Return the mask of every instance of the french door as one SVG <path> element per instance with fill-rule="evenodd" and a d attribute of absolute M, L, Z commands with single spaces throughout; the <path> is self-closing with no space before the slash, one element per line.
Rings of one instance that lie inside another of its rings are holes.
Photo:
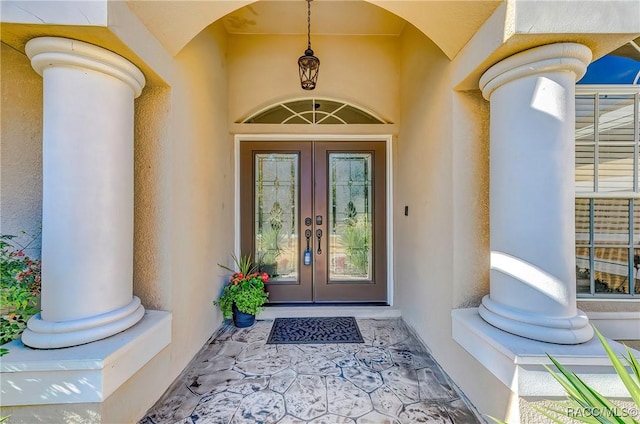
<path fill-rule="evenodd" d="M 240 144 L 241 234 L 241 254 L 251 254 L 261 269 L 271 277 L 267 287 L 272 302 L 387 302 L 386 241 L 386 176 L 385 141 L 307 141 L 251 142 L 247 141 Z"/>

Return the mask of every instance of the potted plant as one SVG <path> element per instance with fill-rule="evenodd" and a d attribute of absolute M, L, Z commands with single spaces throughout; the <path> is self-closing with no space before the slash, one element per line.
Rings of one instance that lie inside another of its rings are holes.
<path fill-rule="evenodd" d="M 241 328 L 253 325 L 256 315 L 263 309 L 263 305 L 267 302 L 269 293 L 265 291 L 265 284 L 268 280 L 269 276 L 265 273 L 259 273 L 252 260 L 250 255 L 238 257 L 232 255 L 233 260 L 237 270 L 232 269 L 226 266 L 220 264 L 218 265 L 224 269 L 232 272 L 232 276 L 224 287 L 219 299 L 213 302 L 216 305 L 220 306 L 224 318 L 233 317 L 233 321 L 236 326 Z"/>
<path fill-rule="evenodd" d="M 7 343 L 19 337 L 27 326 L 27 320 L 39 311 L 39 297 L 41 285 L 41 265 L 40 260 L 33 260 L 24 253 L 25 247 L 18 248 L 12 240 L 16 236 L 10 235 L 0 235 L 0 345 Z"/>

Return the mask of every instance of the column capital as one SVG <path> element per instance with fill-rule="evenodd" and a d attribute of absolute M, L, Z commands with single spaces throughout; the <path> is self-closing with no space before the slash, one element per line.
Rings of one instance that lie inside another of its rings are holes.
<path fill-rule="evenodd" d="M 547 72 L 565 71 L 572 72 L 577 80 L 583 76 L 592 58 L 592 52 L 588 47 L 577 43 L 555 43 L 526 50 L 509 57 L 495 64 L 484 73 L 480 79 L 479 84 L 485 99 L 489 100 L 493 92 L 502 85 L 521 78 Z"/>
<path fill-rule="evenodd" d="M 145 84 L 145 77 L 136 66 L 126 59 L 106 49 L 84 42 L 67 38 L 53 37 L 40 37 L 29 40 L 25 47 L 26 54 L 31 60 L 32 66 L 41 76 L 46 68 L 60 66 L 71 66 L 88 69 L 109 75 L 118 79 L 129 85 L 134 94 L 134 98 L 139 96 Z"/>

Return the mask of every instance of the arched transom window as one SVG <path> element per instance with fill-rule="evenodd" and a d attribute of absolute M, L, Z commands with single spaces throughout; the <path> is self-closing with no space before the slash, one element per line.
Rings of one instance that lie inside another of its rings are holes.
<path fill-rule="evenodd" d="M 359 107 L 343 102 L 329 99 L 313 98 L 308 98 L 304 99 L 299 99 L 278 103 L 261 110 L 240 122 L 242 123 L 259 124 L 386 124 L 387 122 L 371 113 Z"/>

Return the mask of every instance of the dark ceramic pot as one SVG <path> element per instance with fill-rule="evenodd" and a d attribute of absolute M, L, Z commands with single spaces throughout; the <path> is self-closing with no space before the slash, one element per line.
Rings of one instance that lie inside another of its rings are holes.
<path fill-rule="evenodd" d="M 232 311 L 233 313 L 233 321 L 235 326 L 239 328 L 244 328 L 249 327 L 253 325 L 255 321 L 255 315 L 245 313 L 237 309 L 234 304 Z"/>

